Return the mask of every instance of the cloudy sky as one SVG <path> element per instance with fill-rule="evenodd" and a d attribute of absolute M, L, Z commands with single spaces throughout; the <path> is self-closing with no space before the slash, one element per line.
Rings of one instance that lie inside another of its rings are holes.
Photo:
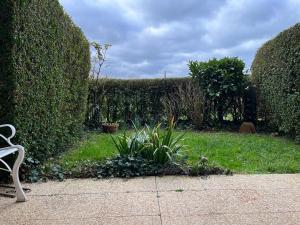
<path fill-rule="evenodd" d="M 163 77 L 164 72 L 169 76 L 184 76 L 188 74 L 187 64 L 189 60 L 206 60 L 214 57 L 235 56 L 244 60 L 249 69 L 257 48 L 281 31 L 300 21 L 300 0 L 60 0 L 65 10 L 82 30 L 90 41 L 113 44 L 107 55 L 107 62 L 103 71 L 108 77 L 119 78 L 146 78 Z"/>

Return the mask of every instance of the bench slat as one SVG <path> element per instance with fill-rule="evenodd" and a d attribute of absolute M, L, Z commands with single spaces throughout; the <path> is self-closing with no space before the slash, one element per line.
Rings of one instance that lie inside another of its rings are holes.
<path fill-rule="evenodd" d="M 9 147 L 5 148 L 0 148 L 0 158 L 2 158 L 8 155 L 18 151 L 18 149 L 14 147 Z"/>

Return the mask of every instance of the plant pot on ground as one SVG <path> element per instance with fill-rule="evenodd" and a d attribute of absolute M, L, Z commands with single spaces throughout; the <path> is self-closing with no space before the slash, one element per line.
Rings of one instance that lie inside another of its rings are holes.
<path fill-rule="evenodd" d="M 102 129 L 104 133 L 116 133 L 118 131 L 119 125 L 118 123 L 102 123 Z"/>

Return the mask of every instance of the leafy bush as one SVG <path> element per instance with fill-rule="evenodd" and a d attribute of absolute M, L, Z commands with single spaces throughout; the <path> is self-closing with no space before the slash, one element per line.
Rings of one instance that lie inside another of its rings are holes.
<path fill-rule="evenodd" d="M 189 66 L 190 74 L 192 77 L 197 79 L 201 88 L 204 93 L 206 101 L 205 112 L 206 119 L 209 121 L 215 121 L 214 117 L 217 117 L 218 121 L 222 122 L 225 115 L 231 113 L 235 121 L 241 120 L 243 111 L 242 99 L 247 82 L 246 84 L 247 79 L 243 72 L 245 65 L 243 61 L 237 58 L 228 58 L 226 57 L 220 60 L 216 59 L 209 60 L 208 62 L 203 62 L 193 61 L 189 62 Z"/>
<path fill-rule="evenodd" d="M 300 41 L 300 23 L 282 32 L 276 37 L 266 43 L 258 50 L 251 69 L 254 82 L 256 84 L 259 94 L 259 101 L 265 103 L 266 112 L 269 112 L 268 116 L 271 124 L 279 128 L 279 130 L 284 132 L 296 138 L 300 143 L 300 59 Z"/>
<path fill-rule="evenodd" d="M 10 123 L 16 126 L 17 134 L 15 142 L 24 145 L 27 157 L 36 160 L 42 161 L 62 151 L 76 140 L 81 134 L 84 120 L 88 87 L 88 75 L 90 67 L 90 61 L 89 44 L 81 31 L 66 14 L 57 0 L 33 0 L 29 1 L 15 0 L 0 0 L 0 7 L 0 87 L 0 123 Z M 34 165 L 27 161 L 27 166 Z"/>
<path fill-rule="evenodd" d="M 124 133 L 124 136 L 119 136 L 116 141 L 112 136 L 115 145 L 118 151 L 121 156 L 127 155 L 132 156 L 141 156 L 146 159 L 151 160 L 155 162 L 160 164 L 164 164 L 170 162 L 175 162 L 178 156 L 180 156 L 180 152 L 184 146 L 179 142 L 183 139 L 183 134 L 177 137 L 173 137 L 173 133 L 175 124 L 172 119 L 170 123 L 165 132 L 160 130 L 160 124 L 152 129 L 148 128 L 150 127 L 145 128 L 140 131 L 136 130 L 134 134 L 129 137 Z"/>

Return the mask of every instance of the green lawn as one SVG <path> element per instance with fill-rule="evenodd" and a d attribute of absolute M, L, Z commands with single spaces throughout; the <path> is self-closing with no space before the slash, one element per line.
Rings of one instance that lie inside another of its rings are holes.
<path fill-rule="evenodd" d="M 224 132 L 218 132 L 214 133 L 206 132 L 192 132 L 188 131 L 184 138 L 184 144 L 188 146 L 185 151 L 188 156 L 188 160 L 190 164 L 196 163 L 200 156 L 206 156 L 211 161 L 213 161 L 217 164 L 238 173 L 293 173 L 300 172 L 300 145 L 296 145 L 292 140 L 282 138 L 272 137 L 268 135 L 244 135 L 236 133 Z M 95 161 L 104 159 L 113 156 L 116 152 L 110 135 L 104 134 L 90 134 L 86 141 L 82 142 L 80 146 L 62 156 L 61 161 L 66 167 L 71 167 L 83 161 L 88 160 Z M 176 136 L 184 131 L 175 131 Z"/>

